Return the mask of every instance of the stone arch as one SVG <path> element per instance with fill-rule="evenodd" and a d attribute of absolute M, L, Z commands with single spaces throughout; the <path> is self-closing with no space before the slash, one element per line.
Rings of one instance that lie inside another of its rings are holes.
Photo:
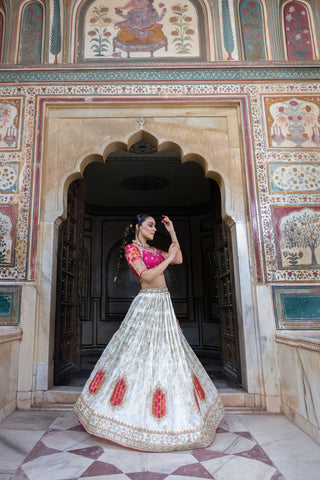
<path fill-rule="evenodd" d="M 176 153 L 180 158 L 181 164 L 188 162 L 194 162 L 198 164 L 202 167 L 205 177 L 210 178 L 216 181 L 219 187 L 221 193 L 222 215 L 225 220 L 229 222 L 230 226 L 234 224 L 234 221 L 230 215 L 226 213 L 225 198 L 225 182 L 223 176 L 217 171 L 210 170 L 208 162 L 201 154 L 194 152 L 184 153 L 183 148 L 178 144 L 171 140 L 166 140 L 159 143 L 158 139 L 152 134 L 144 130 L 140 130 L 131 135 L 128 139 L 126 143 L 120 140 L 113 141 L 104 148 L 101 154 L 95 153 L 91 153 L 78 160 L 78 171 L 72 172 L 66 172 L 61 178 L 60 198 L 59 203 L 62 207 L 60 215 L 54 220 L 58 225 L 61 220 L 66 218 L 67 206 L 66 202 L 67 198 L 67 194 L 69 187 L 73 181 L 83 177 L 84 171 L 87 166 L 94 162 L 105 163 L 108 155 L 116 151 L 128 152 L 131 146 L 141 139 L 146 139 L 154 143 L 157 147 L 158 152 L 170 150 Z"/>
<path fill-rule="evenodd" d="M 66 197 L 69 185 L 75 179 L 81 177 L 86 166 L 93 161 L 104 162 L 109 153 L 116 149 L 127 151 L 131 144 L 144 136 L 155 139 L 158 149 L 173 148 L 180 153 L 182 162 L 195 161 L 201 165 L 207 177 L 216 179 L 220 187 L 222 198 L 222 216 L 231 228 L 236 284 L 236 290 L 243 385 L 250 395 L 257 395 L 263 403 L 264 394 L 260 387 L 263 373 L 260 367 L 260 349 L 258 339 L 253 285 L 251 280 L 254 259 L 251 226 L 249 217 L 246 164 L 242 146 L 241 119 L 239 112 L 239 102 L 174 102 L 162 104 L 156 101 L 119 103 L 115 100 L 103 104 L 91 102 L 88 116 L 88 105 L 63 103 L 58 105 L 46 104 L 45 108 L 47 120 L 43 136 L 44 147 L 41 162 L 41 193 L 37 240 L 36 276 L 37 280 L 36 297 L 36 314 L 37 334 L 34 345 L 34 368 L 36 379 L 31 403 L 40 405 L 50 401 L 53 375 L 53 353 L 55 317 L 56 275 L 56 261 L 59 224 L 66 214 Z M 144 117 L 143 131 L 137 117 Z M 255 369 L 250 368 L 251 364 L 258 365 Z"/>

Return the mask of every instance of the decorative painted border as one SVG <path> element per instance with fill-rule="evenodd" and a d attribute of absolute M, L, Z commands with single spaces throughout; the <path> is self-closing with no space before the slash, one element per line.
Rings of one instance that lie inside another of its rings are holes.
<path fill-rule="evenodd" d="M 319 61 L 313 64 L 302 66 L 300 62 L 291 67 L 278 67 L 273 64 L 268 68 L 264 67 L 245 65 L 241 62 L 233 62 L 230 69 L 230 62 L 200 63 L 185 68 L 180 62 L 182 68 L 178 69 L 149 62 L 148 66 L 139 64 L 135 65 L 130 65 L 130 69 L 118 68 L 113 64 L 101 69 L 91 65 L 80 65 L 75 68 L 63 67 L 21 70 L 16 65 L 14 70 L 4 69 L 0 70 L 0 83 L 31 82 L 77 82 L 122 81 L 201 81 L 220 80 L 229 81 L 236 80 L 243 81 L 266 80 L 270 81 L 285 80 L 319 80 Z"/>
<path fill-rule="evenodd" d="M 18 325 L 20 320 L 21 294 L 22 286 L 0 286 L 0 325 Z"/>
<path fill-rule="evenodd" d="M 301 330 L 305 329 L 320 330 L 320 287 L 295 287 L 291 286 L 283 287 L 272 286 L 272 290 L 274 309 L 276 321 L 276 327 L 278 330 L 285 329 Z"/>

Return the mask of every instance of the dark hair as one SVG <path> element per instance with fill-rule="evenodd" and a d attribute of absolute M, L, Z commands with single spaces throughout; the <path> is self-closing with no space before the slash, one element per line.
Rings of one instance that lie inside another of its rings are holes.
<path fill-rule="evenodd" d="M 148 218 L 152 216 L 144 213 L 138 213 L 134 218 L 132 222 L 125 228 L 124 233 L 120 247 L 120 251 L 117 266 L 116 274 L 114 278 L 114 282 L 116 282 L 118 277 L 119 272 L 121 267 L 126 245 L 132 242 L 135 237 L 136 231 L 136 225 L 138 228 L 138 234 L 142 223 Z"/>

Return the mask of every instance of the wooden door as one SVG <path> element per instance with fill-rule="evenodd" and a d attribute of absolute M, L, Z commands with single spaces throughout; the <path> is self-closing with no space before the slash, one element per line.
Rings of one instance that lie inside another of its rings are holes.
<path fill-rule="evenodd" d="M 217 277 L 220 324 L 221 337 L 222 357 L 224 373 L 232 386 L 241 386 L 241 378 L 240 357 L 237 314 L 235 302 L 234 277 L 232 255 L 232 251 L 231 234 L 229 226 L 222 220 L 217 229 L 218 234 L 216 255 Z"/>
<path fill-rule="evenodd" d="M 79 368 L 80 362 L 80 344 L 81 328 L 79 310 L 81 304 L 78 300 L 79 296 L 79 289 L 81 285 L 79 282 L 79 264 L 81 259 L 84 204 L 84 185 L 82 180 L 76 180 L 70 186 L 68 191 L 67 208 L 67 219 L 62 222 L 59 229 L 57 278 L 55 340 L 54 367 L 54 383 L 58 385 L 69 381 L 75 371 Z"/>

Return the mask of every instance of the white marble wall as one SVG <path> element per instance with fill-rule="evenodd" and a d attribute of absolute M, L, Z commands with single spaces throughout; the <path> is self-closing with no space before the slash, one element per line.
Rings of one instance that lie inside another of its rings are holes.
<path fill-rule="evenodd" d="M 18 364 L 20 341 L 22 336 L 22 332 L 20 328 L 7 326 L 9 327 L 2 327 L 0 331 L 0 421 L 16 409 L 16 396 L 18 376 Z"/>
<path fill-rule="evenodd" d="M 320 332 L 304 332 L 298 331 L 277 333 L 276 338 L 278 345 L 278 354 L 280 370 L 281 388 L 281 407 L 286 416 L 308 434 L 316 441 L 320 444 Z"/>

